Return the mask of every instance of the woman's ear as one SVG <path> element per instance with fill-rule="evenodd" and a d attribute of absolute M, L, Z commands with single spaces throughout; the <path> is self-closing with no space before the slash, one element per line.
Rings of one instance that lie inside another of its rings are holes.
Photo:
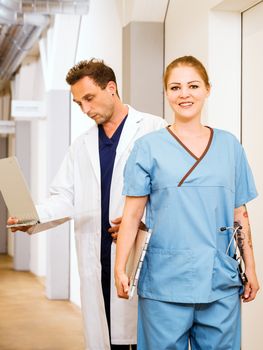
<path fill-rule="evenodd" d="M 211 96 L 210 95 L 211 89 L 211 85 L 210 85 L 206 87 L 207 89 L 207 97 Z"/>

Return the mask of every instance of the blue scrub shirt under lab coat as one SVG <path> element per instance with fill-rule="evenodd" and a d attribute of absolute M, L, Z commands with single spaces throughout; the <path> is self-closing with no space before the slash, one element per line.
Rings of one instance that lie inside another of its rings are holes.
<path fill-rule="evenodd" d="M 232 247 L 229 255 L 225 254 L 231 235 L 228 231 L 220 232 L 220 227 L 233 225 L 234 217 L 234 209 L 255 198 L 257 194 L 251 172 L 243 148 L 235 137 L 228 132 L 216 129 L 210 129 L 211 135 L 207 149 L 200 158 L 195 157 L 168 129 L 161 129 L 137 140 L 125 168 L 123 194 L 129 196 L 150 196 L 147 204 L 146 225 L 154 230 L 151 239 L 141 272 L 138 288 L 138 293 L 141 297 L 163 301 L 179 303 L 209 303 L 238 292 L 241 284 L 237 269 L 237 263 L 232 257 L 234 252 Z"/>
<path fill-rule="evenodd" d="M 111 283 L 111 250 L 112 238 L 108 230 L 111 226 L 109 219 L 109 213 L 110 193 L 112 177 L 116 153 L 116 151 L 119 141 L 127 116 L 122 121 L 110 139 L 105 133 L 102 125 L 98 125 L 99 139 L 99 152 L 100 160 L 101 182 L 101 277 L 103 296 L 104 298 L 105 310 L 110 336 L 111 337 L 110 331 L 111 327 L 110 318 L 110 305 Z"/>

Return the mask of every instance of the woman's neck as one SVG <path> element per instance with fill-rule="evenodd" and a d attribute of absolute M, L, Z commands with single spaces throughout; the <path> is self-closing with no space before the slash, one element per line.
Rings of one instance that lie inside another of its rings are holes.
<path fill-rule="evenodd" d="M 178 120 L 173 124 L 172 124 L 171 128 L 178 136 L 189 137 L 195 136 L 197 137 L 202 136 L 207 133 L 207 128 L 201 124 L 202 123 L 198 120 L 199 121 L 194 121 L 182 122 Z"/>

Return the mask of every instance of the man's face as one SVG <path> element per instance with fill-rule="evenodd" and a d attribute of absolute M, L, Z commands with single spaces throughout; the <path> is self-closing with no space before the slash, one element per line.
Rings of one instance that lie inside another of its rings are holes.
<path fill-rule="evenodd" d="M 98 124 L 104 124 L 108 122 L 111 118 L 113 114 L 115 101 L 114 96 L 116 92 L 116 86 L 114 82 L 109 82 L 105 89 L 101 89 L 93 80 L 88 77 L 84 77 L 77 82 L 71 86 L 71 90 L 73 97 L 73 101 L 77 103 L 80 107 L 82 111 L 86 114 Z"/>

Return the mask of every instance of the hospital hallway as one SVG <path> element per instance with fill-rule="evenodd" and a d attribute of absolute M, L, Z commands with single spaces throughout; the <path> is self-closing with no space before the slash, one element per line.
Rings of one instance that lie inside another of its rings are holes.
<path fill-rule="evenodd" d="M 73 304 L 67 301 L 60 301 L 48 300 L 45 296 L 45 289 L 43 284 L 43 280 L 28 272 L 22 272 L 13 270 L 12 265 L 12 259 L 6 255 L 0 255 L 0 350 L 84 350 L 84 344 L 81 315 L 80 310 Z"/>

